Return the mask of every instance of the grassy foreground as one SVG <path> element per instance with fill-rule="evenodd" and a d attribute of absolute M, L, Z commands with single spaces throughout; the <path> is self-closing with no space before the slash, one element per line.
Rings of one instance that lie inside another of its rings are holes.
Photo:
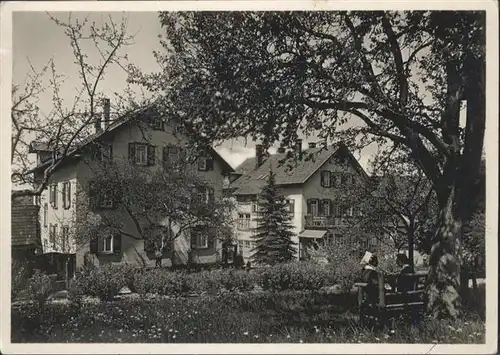
<path fill-rule="evenodd" d="M 425 320 L 416 327 L 399 321 L 384 329 L 373 331 L 359 327 L 352 303 L 353 297 L 320 294 L 313 292 L 288 291 L 276 293 L 231 293 L 215 296 L 206 296 L 194 298 L 170 298 L 160 297 L 146 298 L 134 297 L 110 302 L 74 304 L 49 304 L 41 316 L 35 305 L 26 304 L 12 309 L 12 342 L 74 342 L 203 343 L 207 342 L 238 343 L 386 343 L 484 343 L 485 323 L 477 316 L 468 313 L 465 319 L 453 322 L 448 321 Z"/>

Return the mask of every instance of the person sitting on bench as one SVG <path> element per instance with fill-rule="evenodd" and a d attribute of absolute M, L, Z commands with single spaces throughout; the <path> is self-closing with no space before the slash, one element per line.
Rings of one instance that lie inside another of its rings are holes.
<path fill-rule="evenodd" d="M 404 254 L 397 254 L 396 261 L 397 265 L 401 268 L 399 274 L 397 278 L 395 287 L 397 292 L 405 292 L 410 291 L 415 289 L 415 280 L 407 275 L 413 274 L 414 270 L 409 261 L 408 257 Z"/>
<path fill-rule="evenodd" d="M 377 268 L 378 264 L 378 260 L 377 256 L 367 251 L 361 261 L 361 264 L 364 265 L 362 273 L 362 281 L 367 283 L 366 290 L 367 302 L 371 305 L 375 305 L 378 300 L 378 272 Z"/>

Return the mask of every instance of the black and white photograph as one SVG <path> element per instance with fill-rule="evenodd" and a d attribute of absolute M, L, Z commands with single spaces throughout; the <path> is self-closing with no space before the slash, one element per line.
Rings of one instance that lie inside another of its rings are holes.
<path fill-rule="evenodd" d="M 154 2 L 19 2 L 2 3 L 2 109 L 3 179 L 3 207 L 1 322 L 2 353 L 401 353 L 497 353 L 498 191 L 498 7 L 494 2 L 342 2 L 176 1 Z"/>

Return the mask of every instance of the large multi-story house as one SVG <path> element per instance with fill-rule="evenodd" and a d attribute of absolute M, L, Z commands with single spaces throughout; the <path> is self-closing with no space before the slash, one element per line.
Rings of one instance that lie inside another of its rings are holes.
<path fill-rule="evenodd" d="M 146 266 L 156 265 L 154 251 L 145 246 L 145 240 L 141 237 L 136 225 L 105 190 L 99 189 L 94 172 L 110 161 L 122 161 L 131 166 L 139 166 L 151 169 L 161 169 L 165 164 L 169 164 L 172 157 L 179 158 L 181 152 L 186 146 L 187 139 L 176 131 L 174 124 L 166 122 L 150 108 L 139 110 L 110 124 L 109 117 L 109 101 L 104 106 L 103 121 L 96 123 L 95 132 L 76 147 L 71 150 L 61 164 L 50 176 L 48 187 L 39 198 L 42 249 L 44 254 L 62 255 L 66 261 L 69 254 L 72 269 L 79 268 L 89 259 L 100 264 L 112 262 L 124 262 Z M 198 236 L 188 228 L 180 237 L 176 239 L 172 248 L 163 254 L 164 264 L 187 264 L 189 257 L 196 263 L 207 264 L 216 262 L 220 250 L 220 241 L 211 242 L 203 235 Z M 199 178 L 207 183 L 211 197 L 221 197 L 224 186 L 234 169 L 212 148 L 205 156 L 198 156 L 195 162 L 189 163 Z M 112 213 L 121 221 L 123 234 L 115 232 L 92 239 L 81 245 L 67 236 L 74 236 L 78 218 L 87 218 L 85 211 L 89 208 L 80 201 L 89 201 L 96 216 Z M 32 171 L 35 177 L 35 182 L 42 177 L 45 169 L 51 162 L 53 151 L 42 144 L 34 143 L 31 151 L 37 154 L 37 165 Z"/>
<path fill-rule="evenodd" d="M 289 211 L 292 215 L 293 230 L 298 248 L 297 259 L 306 259 L 308 247 L 326 241 L 336 240 L 342 243 L 340 228 L 343 224 L 345 214 L 358 213 L 346 203 L 339 204 L 336 198 L 358 182 L 368 181 L 368 175 L 345 145 L 326 146 L 309 143 L 307 149 L 302 150 L 302 141 L 299 141 L 293 150 L 278 149 L 277 154 L 270 154 L 264 151 L 261 145 L 256 145 L 256 156 L 247 159 L 237 167 L 235 173 L 238 177 L 231 185 L 231 191 L 237 203 L 237 214 L 236 233 L 238 240 L 238 246 L 246 262 L 250 259 L 255 243 L 253 238 L 257 224 L 259 194 L 268 181 L 270 169 L 275 173 L 276 184 L 279 189 L 279 193 L 287 199 Z M 299 161 L 293 158 L 294 153 L 304 155 Z"/>

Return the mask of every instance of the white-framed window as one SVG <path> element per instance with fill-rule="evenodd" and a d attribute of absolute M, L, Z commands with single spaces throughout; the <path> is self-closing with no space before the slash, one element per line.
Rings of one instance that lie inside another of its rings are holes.
<path fill-rule="evenodd" d="M 146 165 L 147 163 L 147 146 L 144 144 L 138 144 L 135 146 L 135 150 L 134 161 L 137 165 Z"/>
<path fill-rule="evenodd" d="M 244 241 L 244 246 L 246 249 L 250 249 L 251 247 L 251 242 L 247 240 Z"/>
<path fill-rule="evenodd" d="M 163 163 L 165 168 L 169 167 L 178 168 L 181 162 L 182 162 L 183 148 L 181 147 L 174 146 L 170 145 L 163 147 Z"/>
<path fill-rule="evenodd" d="M 102 239 L 102 252 L 105 253 L 113 253 L 113 236 L 112 234 L 103 238 Z"/>
<path fill-rule="evenodd" d="M 285 200 L 286 206 L 286 210 L 291 214 L 295 213 L 294 212 L 294 199 L 287 199 Z"/>
<path fill-rule="evenodd" d="M 52 247 L 54 250 L 56 246 L 57 228 L 57 224 L 50 224 L 49 231 L 49 241 L 52 246 Z"/>
<path fill-rule="evenodd" d="M 43 209 L 43 223 L 44 227 L 47 227 L 48 225 L 48 205 L 49 204 L 45 203 Z"/>
<path fill-rule="evenodd" d="M 205 233 L 198 233 L 196 237 L 196 247 L 199 248 L 208 248 L 208 235 Z"/>
<path fill-rule="evenodd" d="M 238 221 L 237 226 L 239 230 L 249 230 L 250 228 L 250 214 L 248 213 L 238 213 Z"/>
<path fill-rule="evenodd" d="M 257 213 L 259 210 L 259 208 L 258 203 L 253 202 L 252 205 L 252 211 L 253 213 Z"/>
<path fill-rule="evenodd" d="M 199 186 L 198 188 L 197 186 L 195 193 L 195 197 L 196 203 L 201 205 L 206 204 L 208 205 L 209 203 L 213 202 L 214 197 L 214 193 L 212 188 L 208 186 Z"/>
<path fill-rule="evenodd" d="M 69 182 L 63 182 L 62 196 L 63 202 L 63 208 L 65 209 L 69 209 L 71 206 L 71 183 Z"/>
<path fill-rule="evenodd" d="M 208 248 L 209 244 L 209 239 L 208 241 L 209 235 L 209 230 L 206 228 L 200 227 L 196 227 L 191 230 L 192 246 L 196 249 L 204 249 Z"/>
<path fill-rule="evenodd" d="M 106 189 L 100 192 L 99 207 L 102 208 L 113 208 L 114 206 L 114 200 L 112 191 L 108 190 L 110 189 Z"/>
<path fill-rule="evenodd" d="M 49 201 L 51 205 L 54 209 L 57 209 L 58 205 L 58 198 L 57 183 L 52 183 L 49 188 Z"/>
<path fill-rule="evenodd" d="M 321 186 L 324 187 L 331 187 L 331 172 L 329 171 L 321 171 Z"/>
<path fill-rule="evenodd" d="M 130 163 L 135 165 L 142 166 L 151 166 L 155 165 L 156 161 L 156 147 L 145 143 L 129 143 L 129 150 L 128 154 Z"/>

